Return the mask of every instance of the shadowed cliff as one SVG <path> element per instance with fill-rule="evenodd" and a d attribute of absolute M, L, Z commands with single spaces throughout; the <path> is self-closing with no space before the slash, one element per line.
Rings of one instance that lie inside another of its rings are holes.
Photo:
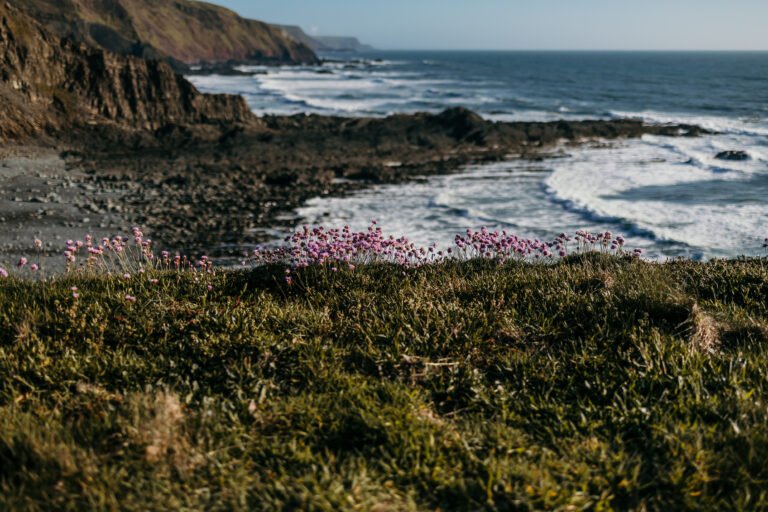
<path fill-rule="evenodd" d="M 9 4 L 0 3 L 0 124 L 0 138 L 14 138 L 52 133 L 71 127 L 99 124 L 114 124 L 126 129 L 155 130 L 169 124 L 236 122 L 249 122 L 254 119 L 243 99 L 236 96 L 203 94 L 164 62 L 123 56 L 62 39 L 48 31 L 33 19 Z"/>

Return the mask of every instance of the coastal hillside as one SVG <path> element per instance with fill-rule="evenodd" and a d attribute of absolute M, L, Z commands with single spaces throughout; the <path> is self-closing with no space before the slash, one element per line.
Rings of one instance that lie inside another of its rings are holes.
<path fill-rule="evenodd" d="M 316 63 L 317 58 L 312 50 L 271 25 L 255 20 L 244 19 L 232 11 L 212 4 L 187 0 L 25 0 L 18 5 L 44 24 L 57 35 L 88 43 L 116 53 L 147 58 L 163 57 L 175 63 L 196 64 L 204 62 L 251 61 L 267 63 Z"/>
<path fill-rule="evenodd" d="M 5 2 L 0 5 L 0 139 L 12 139 L 31 135 L 52 134 L 64 128 L 82 125 L 112 123 L 124 128 L 152 130 L 170 124 L 248 121 L 252 116 L 242 98 L 236 96 L 203 94 L 165 63 L 117 55 L 106 51 L 68 42 L 49 32 L 33 19 Z"/>
<path fill-rule="evenodd" d="M 374 50 L 372 46 L 361 43 L 357 38 L 353 37 L 325 36 L 311 36 L 304 31 L 301 27 L 293 25 L 273 25 L 281 30 L 286 32 L 289 36 L 306 45 L 316 52 L 331 51 L 348 51 L 353 52 Z"/>
<path fill-rule="evenodd" d="M 356 52 L 373 50 L 373 47 L 369 45 L 361 43 L 356 37 L 340 36 L 318 36 L 314 38 L 324 47 L 332 51 L 349 51 Z"/>

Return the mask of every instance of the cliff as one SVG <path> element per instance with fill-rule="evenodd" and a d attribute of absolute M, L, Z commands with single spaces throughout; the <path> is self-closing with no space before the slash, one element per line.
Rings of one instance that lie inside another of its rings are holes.
<path fill-rule="evenodd" d="M 373 46 L 362 44 L 356 37 L 330 36 L 316 36 L 314 39 L 320 43 L 327 51 L 343 51 L 360 52 L 373 50 Z"/>
<path fill-rule="evenodd" d="M 48 31 L 33 19 L 9 4 L 0 1 L 0 139 L 5 139 L 59 132 L 73 127 L 94 124 L 112 124 L 125 129 L 155 130 L 170 124 L 197 124 L 252 121 L 253 117 L 243 99 L 236 96 L 203 94 L 165 63 L 118 55 L 61 39 Z"/>
<path fill-rule="evenodd" d="M 372 46 L 363 44 L 355 37 L 325 36 L 309 36 L 301 27 L 293 25 L 273 25 L 297 41 L 309 47 L 316 52 L 331 51 L 370 51 L 375 49 Z"/>
<path fill-rule="evenodd" d="M 172 63 L 195 64 L 233 61 L 287 64 L 319 62 L 316 56 L 309 47 L 286 35 L 282 30 L 260 21 L 245 19 L 228 9 L 207 3 L 188 0 L 22 0 L 18 6 L 37 19 L 58 36 L 67 37 L 120 54 L 148 58 L 165 58 Z"/>
<path fill-rule="evenodd" d="M 300 26 L 292 25 L 272 25 L 277 29 L 283 31 L 284 34 L 300 43 L 309 47 L 314 51 L 321 51 L 325 48 L 318 41 L 306 33 Z"/>

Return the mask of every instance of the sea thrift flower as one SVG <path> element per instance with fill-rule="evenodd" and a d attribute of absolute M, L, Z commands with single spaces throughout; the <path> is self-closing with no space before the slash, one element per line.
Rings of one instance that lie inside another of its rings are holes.
<path fill-rule="evenodd" d="M 37 264 L 33 264 L 30 266 L 30 270 L 33 272 L 37 272 L 35 271 L 39 270 L 39 266 Z"/>
<path fill-rule="evenodd" d="M 137 302 L 136 301 L 136 297 L 129 295 L 126 294 L 124 298 L 126 302 L 133 303 Z"/>
<path fill-rule="evenodd" d="M 131 275 L 129 273 L 125 273 L 123 276 L 123 277 L 125 280 L 129 280 L 131 279 Z"/>
<path fill-rule="evenodd" d="M 78 299 L 80 296 L 79 292 L 77 287 L 71 287 L 72 295 L 72 296 L 74 299 Z"/>
<path fill-rule="evenodd" d="M 9 275 L 8 271 L 1 267 L 0 268 L 0 278 L 8 278 L 9 276 Z"/>
<path fill-rule="evenodd" d="M 20 269 L 21 268 L 27 265 L 28 261 L 27 258 L 23 257 L 21 257 L 18 262 L 17 265 Z"/>
<path fill-rule="evenodd" d="M 36 239 L 35 238 L 34 243 L 35 248 L 40 249 L 42 248 L 43 244 L 41 240 L 40 239 Z"/>

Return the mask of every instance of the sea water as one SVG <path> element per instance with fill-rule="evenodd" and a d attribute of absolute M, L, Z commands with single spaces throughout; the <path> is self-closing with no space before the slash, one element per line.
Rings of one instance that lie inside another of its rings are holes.
<path fill-rule="evenodd" d="M 401 112 L 437 112 L 452 106 L 465 106 L 492 120 L 525 121 L 638 118 L 653 123 L 694 123 L 717 133 L 697 138 L 645 136 L 641 139 L 559 149 L 558 157 L 539 161 L 519 160 L 465 168 L 461 173 L 434 177 L 404 185 L 374 187 L 348 197 L 313 199 L 297 212 L 304 223 L 364 227 L 374 217 L 388 232 L 407 235 L 417 241 L 448 246 L 456 233 L 483 226 L 502 229 L 527 237 L 546 239 L 563 232 L 584 229 L 625 234 L 631 246 L 645 249 L 649 256 L 707 258 L 761 253 L 768 229 L 768 53 L 554 52 L 376 52 L 328 56 L 332 60 L 321 66 L 285 68 L 243 68 L 258 73 L 252 76 L 191 76 L 203 91 L 241 93 L 256 114 L 315 114 L 353 116 L 381 116 Z M 745 151 L 749 160 L 731 161 L 715 158 L 721 151 Z"/>

